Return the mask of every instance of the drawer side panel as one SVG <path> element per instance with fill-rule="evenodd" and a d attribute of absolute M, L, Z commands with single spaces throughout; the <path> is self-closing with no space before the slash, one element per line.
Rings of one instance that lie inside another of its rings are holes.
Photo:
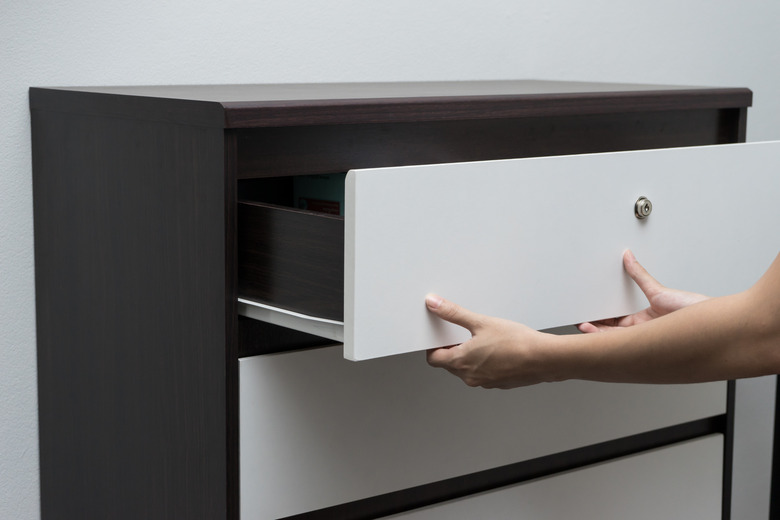
<path fill-rule="evenodd" d="M 343 291 L 344 269 L 343 260 L 344 238 L 344 223 L 342 218 L 269 205 L 241 202 L 238 206 L 238 294 L 242 297 L 305 314 L 338 321 L 343 320 Z"/>

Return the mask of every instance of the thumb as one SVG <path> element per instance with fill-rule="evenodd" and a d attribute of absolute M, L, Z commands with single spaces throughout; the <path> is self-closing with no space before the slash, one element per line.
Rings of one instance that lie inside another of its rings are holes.
<path fill-rule="evenodd" d="M 429 310 L 444 320 L 455 324 L 465 328 L 474 333 L 482 322 L 482 317 L 478 314 L 466 309 L 439 296 L 434 294 L 430 294 L 426 296 L 426 305 Z"/>

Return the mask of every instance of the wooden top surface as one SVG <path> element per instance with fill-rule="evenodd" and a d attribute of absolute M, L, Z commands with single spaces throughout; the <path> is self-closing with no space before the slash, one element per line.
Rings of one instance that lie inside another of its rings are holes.
<path fill-rule="evenodd" d="M 523 80 L 508 81 L 462 81 L 440 82 L 279 84 L 241 85 L 140 86 L 31 88 L 31 108 L 45 110 L 61 110 L 178 121 L 184 123 L 235 128 L 324 124 L 344 124 L 454 119 L 549 116 L 629 111 L 745 107 L 752 103 L 752 93 L 747 88 L 717 88 L 682 86 Z"/>

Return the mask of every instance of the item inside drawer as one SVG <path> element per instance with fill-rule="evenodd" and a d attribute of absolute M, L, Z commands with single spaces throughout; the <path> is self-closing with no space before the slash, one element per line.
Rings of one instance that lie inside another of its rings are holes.
<path fill-rule="evenodd" d="M 343 322 L 344 248 L 344 217 L 326 212 L 295 208 L 295 178 L 261 179 L 239 186 L 238 221 L 238 298 L 267 307 L 275 308 L 316 319 L 337 322 Z M 312 193 L 311 187 L 306 187 L 308 195 Z"/>

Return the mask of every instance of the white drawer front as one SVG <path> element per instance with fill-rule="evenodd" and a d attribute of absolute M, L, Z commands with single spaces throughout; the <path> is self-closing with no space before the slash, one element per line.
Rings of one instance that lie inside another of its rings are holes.
<path fill-rule="evenodd" d="M 747 144 L 351 171 L 347 176 L 345 264 L 345 357 L 364 359 L 462 342 L 468 338 L 468 331 L 433 320 L 423 305 L 425 293 L 435 292 L 475 311 L 519 321 L 540 329 L 632 313 L 647 304 L 622 270 L 621 253 L 628 247 L 663 284 L 712 295 L 731 293 L 748 288 L 769 265 L 779 249 L 774 228 L 780 220 L 780 143 Z M 649 198 L 655 207 L 649 217 L 641 221 L 634 216 L 634 203 L 641 195 Z"/>
<path fill-rule="evenodd" d="M 722 437 L 718 435 L 646 453 L 540 480 L 387 518 L 414 520 L 469 520 L 482 518 L 494 520 L 553 520 L 566 519 L 589 520 L 653 520 L 662 519 L 709 520 L 721 518 Z"/>
<path fill-rule="evenodd" d="M 443 371 L 428 367 L 421 352 L 355 363 L 343 359 L 339 347 L 240 359 L 240 457 L 242 518 L 275 518 L 322 508 L 651 430 L 725 413 L 726 383 L 673 386 L 617 385 L 581 382 L 542 385 L 509 391 L 492 391 L 470 388 Z"/>

